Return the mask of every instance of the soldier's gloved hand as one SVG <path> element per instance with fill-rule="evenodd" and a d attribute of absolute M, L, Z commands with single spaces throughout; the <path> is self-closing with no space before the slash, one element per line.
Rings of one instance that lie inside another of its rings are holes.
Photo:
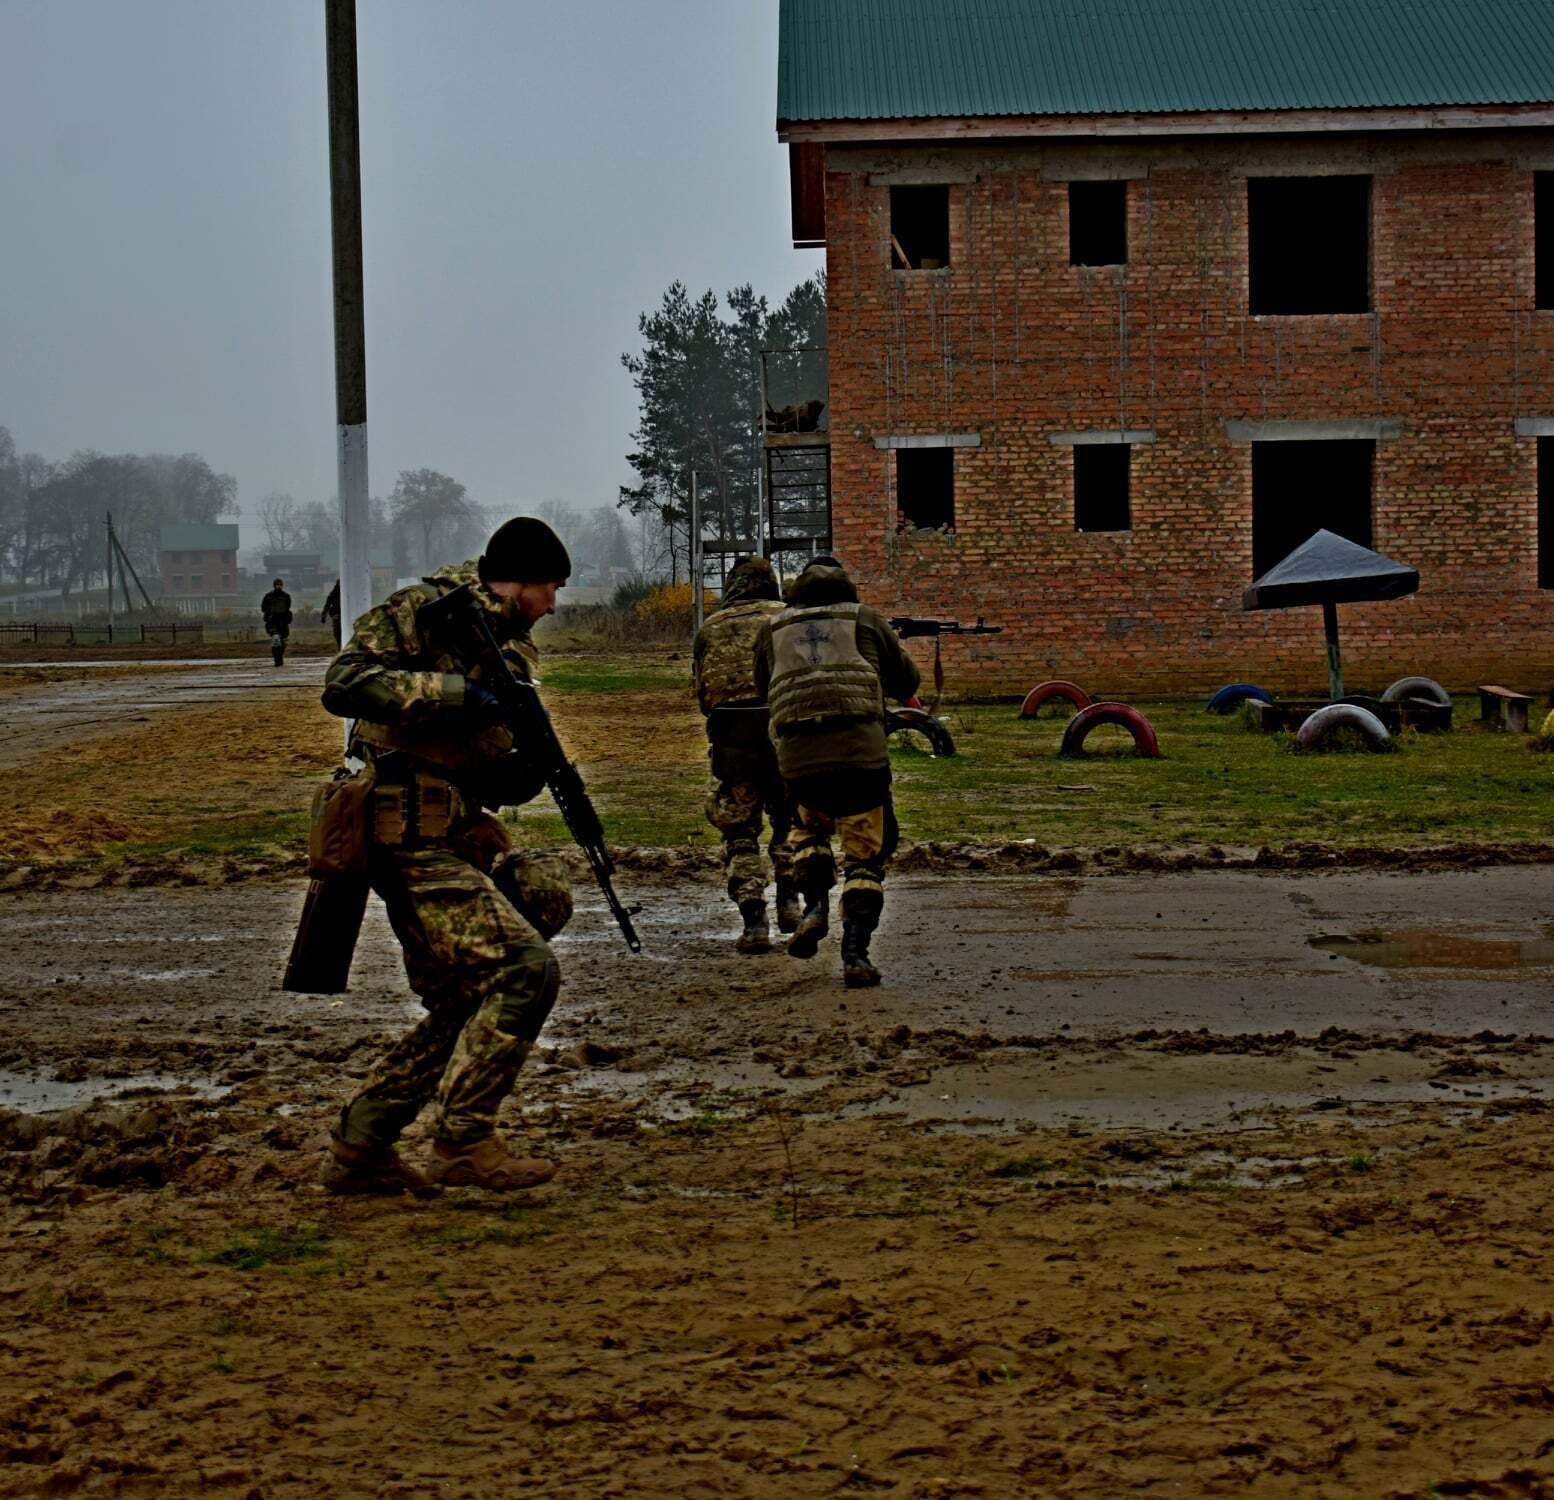
<path fill-rule="evenodd" d="M 495 694 L 476 683 L 465 682 L 463 710 L 471 720 L 483 726 L 510 726 L 510 716 L 505 706 Z"/>

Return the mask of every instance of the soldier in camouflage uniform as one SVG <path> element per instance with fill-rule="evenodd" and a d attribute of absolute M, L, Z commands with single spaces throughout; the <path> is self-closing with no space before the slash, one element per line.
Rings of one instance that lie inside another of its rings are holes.
<path fill-rule="evenodd" d="M 777 580 L 765 558 L 742 558 L 728 574 L 720 606 L 699 631 L 693 648 L 693 681 L 702 712 L 706 715 L 713 783 L 707 802 L 707 818 L 722 836 L 729 898 L 737 904 L 745 927 L 735 946 L 740 953 L 757 954 L 771 950 L 765 903 L 766 871 L 759 848 L 764 811 L 771 828 L 770 854 L 776 882 L 778 924 L 782 932 L 793 932 L 801 914 L 786 837 L 792 823 L 769 735 L 767 710 L 754 681 L 754 645 L 762 624 L 782 611 Z"/>
<path fill-rule="evenodd" d="M 806 908 L 786 951 L 795 958 L 812 958 L 829 929 L 829 893 L 836 879 L 831 837 L 838 836 L 843 856 L 841 956 L 844 982 L 850 987 L 877 985 L 881 976 L 869 957 L 869 945 L 883 908 L 885 870 L 899 837 L 891 799 L 891 778 L 884 719 L 884 696 L 904 701 L 916 694 L 920 673 L 879 611 L 859 603 L 856 588 L 834 556 L 813 556 L 789 591 L 789 607 L 762 625 L 756 644 L 755 681 L 769 708 L 771 732 L 796 821 L 788 841 Z"/>
<path fill-rule="evenodd" d="M 324 1183 L 338 1192 L 425 1192 L 431 1183 L 518 1190 L 550 1179 L 553 1163 L 512 1155 L 494 1133 L 495 1118 L 555 1001 L 561 973 L 548 942 L 571 916 L 571 892 L 562 864 L 514 851 L 505 827 L 487 810 L 530 800 L 543 780 L 525 761 L 498 698 L 484 685 L 475 641 L 428 639 L 417 622 L 420 606 L 463 584 L 471 585 L 514 672 L 527 679 L 538 662 L 529 627 L 553 609 L 556 589 L 571 572 L 566 549 L 545 522 L 519 517 L 498 528 L 479 561 L 443 569 L 364 614 L 326 675 L 323 702 L 332 713 L 356 720 L 350 753 L 372 763 L 376 775 L 370 877 L 403 949 L 408 979 L 427 1012 L 421 1022 L 381 1057 L 339 1117 Z M 403 1161 L 394 1148 L 398 1136 L 428 1103 L 432 1104 L 432 1162 L 423 1175 Z"/>

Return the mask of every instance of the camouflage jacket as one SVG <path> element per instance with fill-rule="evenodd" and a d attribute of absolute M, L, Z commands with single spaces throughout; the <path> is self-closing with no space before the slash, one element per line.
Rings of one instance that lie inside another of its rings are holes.
<path fill-rule="evenodd" d="M 441 569 L 421 583 L 400 590 L 356 620 L 353 633 L 326 673 L 322 702 L 332 714 L 357 720 L 354 742 L 376 753 L 399 749 L 460 781 L 492 769 L 513 749 L 512 734 L 504 727 L 476 728 L 463 713 L 466 683 L 478 683 L 483 673 L 474 643 L 426 640 L 418 629 L 417 612 L 420 606 L 467 582 L 487 614 L 508 663 L 519 678 L 532 679 L 539 657 L 526 629 L 504 613 L 501 601 L 480 583 L 474 561 Z"/>
<path fill-rule="evenodd" d="M 701 710 L 705 715 L 726 704 L 761 702 L 762 695 L 755 682 L 754 649 L 763 624 L 784 610 L 781 600 L 745 599 L 725 606 L 709 617 L 696 637 L 693 650 L 693 682 Z"/>

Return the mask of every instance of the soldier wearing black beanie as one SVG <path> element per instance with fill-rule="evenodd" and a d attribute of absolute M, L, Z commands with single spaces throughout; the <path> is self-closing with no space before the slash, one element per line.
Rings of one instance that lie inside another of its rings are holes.
<path fill-rule="evenodd" d="M 573 568 L 567 549 L 553 529 L 541 519 L 521 515 L 506 521 L 492 535 L 478 564 L 481 582 L 565 582 Z"/>

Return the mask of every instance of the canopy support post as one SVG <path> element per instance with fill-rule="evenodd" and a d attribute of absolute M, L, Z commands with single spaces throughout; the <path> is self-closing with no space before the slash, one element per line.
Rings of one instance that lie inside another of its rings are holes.
<path fill-rule="evenodd" d="M 1343 687 L 1336 604 L 1330 600 L 1322 604 L 1329 674 L 1330 701 L 1337 702 L 1343 698 Z"/>

